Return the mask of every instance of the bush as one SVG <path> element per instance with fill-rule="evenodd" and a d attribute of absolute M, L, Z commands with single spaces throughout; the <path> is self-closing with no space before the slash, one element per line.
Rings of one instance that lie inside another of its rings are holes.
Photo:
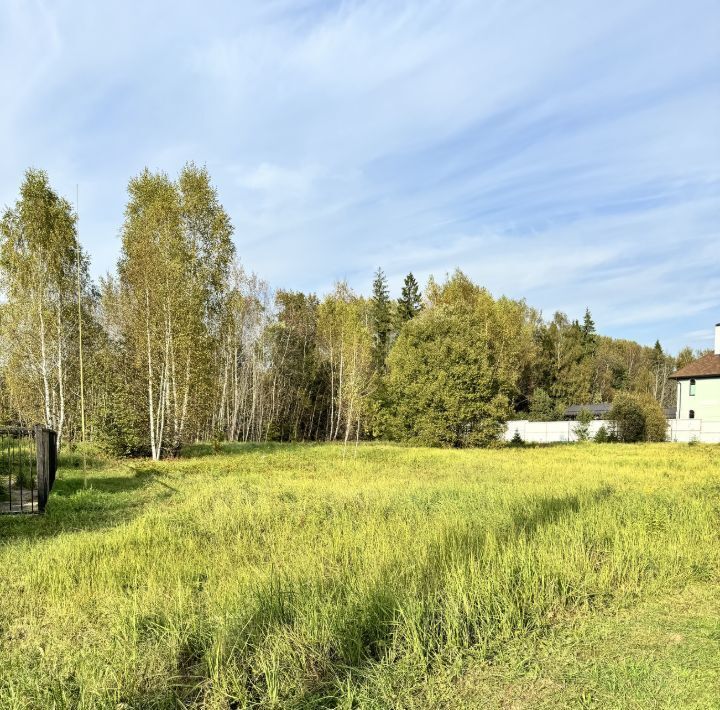
<path fill-rule="evenodd" d="M 427 446 L 456 447 L 493 446 L 501 441 L 511 410 L 508 394 L 514 390 L 518 371 L 516 358 L 507 353 L 501 355 L 497 349 L 493 320 L 501 321 L 500 309 L 485 292 L 470 293 L 467 299 L 458 298 L 426 310 L 403 325 L 388 357 L 388 371 L 385 381 L 389 406 L 385 436 L 391 439 Z"/>
<path fill-rule="evenodd" d="M 579 442 L 585 442 L 589 440 L 590 436 L 590 424 L 594 418 L 592 414 L 588 409 L 582 408 L 578 414 L 577 418 L 577 422 L 573 430 L 576 437 Z"/>
<path fill-rule="evenodd" d="M 645 420 L 645 440 L 652 442 L 661 442 L 667 440 L 667 418 L 662 408 L 654 398 L 650 397 L 646 397 L 644 406 Z"/>
<path fill-rule="evenodd" d="M 611 439 L 610 434 L 604 424 L 599 428 L 594 437 L 594 441 L 597 443 L 608 443 Z"/>
<path fill-rule="evenodd" d="M 662 441 L 666 440 L 667 421 L 663 410 L 654 398 L 644 395 L 625 393 L 620 393 L 615 396 L 609 418 L 615 425 L 615 429 L 618 440 L 623 442 Z"/>
<path fill-rule="evenodd" d="M 512 438 L 511 437 L 510 445 L 513 446 L 522 446 L 524 442 L 518 430 L 516 429 L 514 434 Z"/>

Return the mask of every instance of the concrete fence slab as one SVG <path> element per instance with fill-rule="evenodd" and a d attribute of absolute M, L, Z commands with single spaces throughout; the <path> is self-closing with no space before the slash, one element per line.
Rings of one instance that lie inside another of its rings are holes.
<path fill-rule="evenodd" d="M 532 422 L 527 420 L 512 420 L 507 422 L 504 439 L 509 442 L 517 432 L 524 442 L 533 443 L 545 443 L 574 442 L 578 440 L 575 432 L 578 422 L 570 421 Z M 680 419 L 668 420 L 667 440 L 687 443 L 695 440 L 702 443 L 720 443 L 720 420 Z M 589 433 L 592 438 L 603 425 L 610 432 L 612 428 L 612 422 L 603 420 L 592 420 L 589 425 Z"/>

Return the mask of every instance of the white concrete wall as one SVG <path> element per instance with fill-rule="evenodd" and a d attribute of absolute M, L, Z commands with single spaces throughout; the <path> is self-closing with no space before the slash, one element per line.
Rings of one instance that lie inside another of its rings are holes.
<path fill-rule="evenodd" d="M 504 438 L 509 442 L 517 431 L 524 442 L 540 443 L 569 442 L 578 441 L 574 431 L 579 422 L 575 421 L 532 422 L 525 420 L 508 421 Z M 592 420 L 589 425 L 589 432 L 592 438 L 603 424 L 611 432 L 610 422 L 599 420 Z"/>
<path fill-rule="evenodd" d="M 720 416 L 716 419 L 683 419 L 669 420 L 669 432 L 668 439 L 672 441 L 685 442 L 696 440 L 705 443 L 720 443 Z"/>
<path fill-rule="evenodd" d="M 692 409 L 695 413 L 695 419 L 701 419 L 716 420 L 720 419 L 720 378 L 696 378 L 695 395 L 690 396 L 690 380 L 678 380 L 678 419 L 689 419 L 689 413 Z"/>
<path fill-rule="evenodd" d="M 514 420 L 507 423 L 504 439 L 509 442 L 517 431 L 524 442 L 537 443 L 573 442 L 578 440 L 574 430 L 578 422 L 572 421 L 532 422 L 525 420 Z M 694 440 L 704 443 L 720 443 L 720 417 L 714 420 L 688 419 L 680 419 L 668 420 L 668 441 L 687 442 Z M 589 426 L 590 437 L 594 436 L 603 424 L 608 431 L 612 431 L 612 422 L 599 420 L 593 420 Z"/>

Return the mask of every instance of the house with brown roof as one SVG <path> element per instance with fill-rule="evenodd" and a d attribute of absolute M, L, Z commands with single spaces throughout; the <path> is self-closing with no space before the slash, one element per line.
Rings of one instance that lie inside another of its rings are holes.
<path fill-rule="evenodd" d="M 715 341 L 714 352 L 707 354 L 673 373 L 669 377 L 677 381 L 677 419 L 687 419 L 720 420 L 720 322 L 715 327 Z"/>

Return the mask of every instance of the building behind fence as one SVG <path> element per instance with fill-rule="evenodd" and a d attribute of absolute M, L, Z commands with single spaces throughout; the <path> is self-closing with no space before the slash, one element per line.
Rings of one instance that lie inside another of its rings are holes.
<path fill-rule="evenodd" d="M 578 425 L 578 421 L 561 421 L 539 422 L 524 420 L 507 421 L 504 439 L 509 442 L 516 432 L 524 442 L 533 443 L 544 443 L 573 442 L 578 440 L 575 430 Z M 684 419 L 669 419 L 668 424 L 667 440 L 687 443 L 694 441 L 705 443 L 720 443 L 720 420 Z M 605 420 L 592 420 L 588 426 L 589 434 L 591 438 L 595 436 L 600 428 L 604 426 L 609 433 L 613 430 L 613 422 Z"/>
<path fill-rule="evenodd" d="M 38 513 L 44 511 L 50 491 L 54 483 L 57 466 L 56 432 L 37 425 L 33 429 L 20 427 L 0 427 L 0 513 Z"/>

